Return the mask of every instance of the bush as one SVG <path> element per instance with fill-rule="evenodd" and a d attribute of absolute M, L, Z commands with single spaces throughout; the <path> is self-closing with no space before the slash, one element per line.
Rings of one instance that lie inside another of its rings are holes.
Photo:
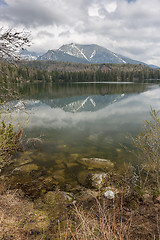
<path fill-rule="evenodd" d="M 159 112 L 154 111 L 156 110 L 151 109 L 150 116 L 151 114 L 151 120 L 149 121 L 146 120 L 144 123 L 145 123 L 144 127 L 144 131 L 139 134 L 134 140 L 133 138 L 133 143 L 136 147 L 138 151 L 138 155 L 137 153 L 138 158 L 141 162 L 141 173 L 145 173 L 146 176 L 145 179 L 141 179 L 141 184 L 144 185 L 152 178 L 152 183 L 155 182 L 159 191 L 160 191 L 160 125 Z"/>
<path fill-rule="evenodd" d="M 14 131 L 14 128 L 12 124 L 10 123 L 5 123 L 5 121 L 3 118 L 0 123 L 0 157 L 1 155 L 0 162 L 0 168 L 4 167 L 5 165 L 10 163 L 10 160 L 13 155 L 20 149 L 20 145 L 21 141 L 20 141 L 22 134 L 22 130 L 21 128 L 18 132 Z"/>

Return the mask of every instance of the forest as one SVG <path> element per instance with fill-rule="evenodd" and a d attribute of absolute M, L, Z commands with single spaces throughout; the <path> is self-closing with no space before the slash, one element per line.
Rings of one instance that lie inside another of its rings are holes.
<path fill-rule="evenodd" d="M 88 64 L 72 63 L 68 63 L 52 61 L 22 61 L 16 65 L 15 65 L 2 61 L 0 63 L 0 70 L 2 74 L 0 76 L 0 82 L 4 83 L 13 82 L 11 83 L 28 82 L 40 81 L 49 82 L 53 82 L 58 83 L 63 82 L 67 83 L 68 82 L 142 82 L 157 82 L 160 78 L 160 69 L 155 69 L 150 67 L 146 65 L 134 64 Z"/>

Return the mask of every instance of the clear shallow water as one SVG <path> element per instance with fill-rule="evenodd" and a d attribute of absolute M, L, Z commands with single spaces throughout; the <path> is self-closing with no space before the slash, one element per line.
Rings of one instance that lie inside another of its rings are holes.
<path fill-rule="evenodd" d="M 27 85 L 19 87 L 22 94 L 22 99 L 8 102 L 7 104 L 12 107 L 12 113 L 13 117 L 21 121 L 27 138 L 36 137 L 41 137 L 43 142 L 39 144 L 37 149 L 26 153 L 22 153 L 17 161 L 17 171 L 20 164 L 20 169 L 28 174 L 29 178 L 22 176 L 21 177 L 33 182 L 33 176 L 39 172 L 37 179 L 42 179 L 42 177 L 54 176 L 61 186 L 68 184 L 75 185 L 81 182 L 80 178 L 83 178 L 83 174 L 88 171 L 93 172 L 107 171 L 107 166 L 105 170 L 101 165 L 94 165 L 91 161 L 87 162 L 83 159 L 97 158 L 108 159 L 118 168 L 122 168 L 124 162 L 129 162 L 136 163 L 135 157 L 126 151 L 121 145 L 124 145 L 132 148 L 130 141 L 125 137 L 130 136 L 134 136 L 141 130 L 144 120 L 149 118 L 149 113 L 151 105 L 156 110 L 160 109 L 160 89 L 159 85 L 143 84 L 126 84 L 97 83 L 60 85 L 44 84 L 38 84 Z M 27 118 L 29 118 L 29 122 L 25 123 Z"/>

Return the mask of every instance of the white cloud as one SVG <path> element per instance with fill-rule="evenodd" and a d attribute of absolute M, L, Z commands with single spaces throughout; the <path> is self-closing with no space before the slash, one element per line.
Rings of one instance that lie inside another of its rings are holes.
<path fill-rule="evenodd" d="M 1 0 L 0 5 L 1 25 L 5 27 L 12 27 L 22 29 L 24 28 L 31 31 L 33 40 L 32 50 L 37 49 L 42 49 L 44 50 L 57 48 L 62 44 L 71 42 L 86 43 L 95 43 L 103 46 L 113 51 L 135 59 L 159 65 L 160 55 L 159 38 L 160 40 L 160 20 L 159 16 L 160 10 L 160 0 L 136 0 L 132 1 L 122 0 L 58 0 L 33 0 L 35 1 L 27 0 Z"/>
<path fill-rule="evenodd" d="M 106 10 L 110 13 L 115 12 L 115 11 L 117 7 L 117 2 L 115 1 L 109 1 L 111 2 L 107 2 L 105 6 Z"/>

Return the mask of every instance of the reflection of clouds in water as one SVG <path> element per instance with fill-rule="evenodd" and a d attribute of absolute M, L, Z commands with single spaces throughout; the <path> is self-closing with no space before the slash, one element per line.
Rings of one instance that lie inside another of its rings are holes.
<path fill-rule="evenodd" d="M 141 93 L 141 95 L 146 97 L 150 99 L 150 100 L 153 99 L 159 99 L 160 101 L 160 89 L 156 89 L 152 90 L 148 90 L 147 92 Z"/>
<path fill-rule="evenodd" d="M 147 117 L 151 106 L 156 110 L 160 109 L 160 89 L 154 89 L 138 94 L 129 96 L 125 98 L 118 102 L 116 102 L 100 110 L 93 112 L 77 112 L 79 113 L 66 112 L 59 108 L 51 108 L 50 106 L 46 105 L 37 106 L 34 110 L 30 115 L 30 121 L 27 127 L 40 127 L 55 128 L 72 127 L 81 122 L 86 123 L 92 123 L 96 121 L 97 125 L 99 121 L 104 120 L 106 124 L 111 125 L 116 129 L 117 125 L 129 123 L 130 124 L 140 123 Z M 25 117 L 25 113 L 22 113 L 22 118 Z"/>

